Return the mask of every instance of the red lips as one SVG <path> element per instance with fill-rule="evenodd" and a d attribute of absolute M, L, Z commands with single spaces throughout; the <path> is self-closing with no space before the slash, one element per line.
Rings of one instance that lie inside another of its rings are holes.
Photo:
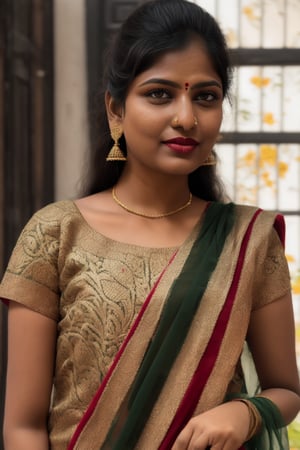
<path fill-rule="evenodd" d="M 170 144 L 174 143 L 174 144 L 191 146 L 191 145 L 195 146 L 198 145 L 198 142 L 191 138 L 179 137 L 171 139 L 163 142 L 167 144 L 171 143 Z"/>
<path fill-rule="evenodd" d="M 193 151 L 195 148 L 199 143 L 193 139 L 192 138 L 178 137 L 162 142 L 166 145 L 173 151 L 177 153 L 185 154 Z"/>

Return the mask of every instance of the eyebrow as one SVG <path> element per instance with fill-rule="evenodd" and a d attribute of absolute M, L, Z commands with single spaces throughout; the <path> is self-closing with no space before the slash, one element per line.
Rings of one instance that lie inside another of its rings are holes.
<path fill-rule="evenodd" d="M 174 82 L 173 81 L 159 78 L 153 78 L 146 81 L 139 86 L 142 86 L 150 84 L 159 84 L 169 86 L 175 88 L 179 88 L 183 87 L 178 83 Z M 206 87 L 215 86 L 221 89 L 222 89 L 222 85 L 216 81 L 214 80 L 208 80 L 210 81 L 205 81 L 197 83 L 191 86 L 191 89 L 196 89 Z"/>

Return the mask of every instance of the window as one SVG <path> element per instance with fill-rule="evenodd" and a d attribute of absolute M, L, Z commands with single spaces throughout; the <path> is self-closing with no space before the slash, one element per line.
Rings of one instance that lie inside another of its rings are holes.
<path fill-rule="evenodd" d="M 286 252 L 292 279 L 293 299 L 297 328 L 297 341 L 298 363 L 300 369 L 300 106 L 300 0 L 206 0 L 197 0 L 196 3 L 203 7 L 218 20 L 226 36 L 235 69 L 232 97 L 232 105 L 227 104 L 224 109 L 223 138 L 216 148 L 221 164 L 220 170 L 229 194 L 235 202 L 259 206 L 268 210 L 276 210 L 284 214 L 287 227 Z M 295 449 L 300 449 L 300 419 L 289 428 L 291 446 Z"/>

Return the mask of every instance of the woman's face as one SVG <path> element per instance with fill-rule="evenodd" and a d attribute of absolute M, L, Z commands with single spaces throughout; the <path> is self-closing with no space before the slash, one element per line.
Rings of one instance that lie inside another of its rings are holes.
<path fill-rule="evenodd" d="M 184 49 L 165 54 L 150 68 L 138 75 L 132 83 L 128 92 L 124 107 L 120 113 L 120 120 L 122 124 L 127 147 L 127 169 L 149 170 L 168 174 L 187 175 L 192 172 L 202 164 L 209 155 L 217 139 L 222 119 L 222 111 L 223 93 L 221 80 L 214 68 L 206 50 L 200 40 L 195 39 Z"/>

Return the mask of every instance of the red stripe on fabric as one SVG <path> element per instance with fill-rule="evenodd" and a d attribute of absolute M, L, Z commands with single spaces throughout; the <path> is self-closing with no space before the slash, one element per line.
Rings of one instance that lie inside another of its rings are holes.
<path fill-rule="evenodd" d="M 215 363 L 218 356 L 234 302 L 243 265 L 247 248 L 255 220 L 262 210 L 258 209 L 253 216 L 244 236 L 241 246 L 233 279 L 224 304 L 216 323 L 211 337 L 204 353 L 193 376 L 166 435 L 164 439 L 160 445 L 159 450 L 169 450 L 172 446 L 181 430 L 185 426 L 192 415 L 198 403 L 203 390 L 212 371 Z"/>
<path fill-rule="evenodd" d="M 274 227 L 277 232 L 282 243 L 283 247 L 285 247 L 285 230 L 286 232 L 285 221 L 283 216 L 284 215 L 278 214 L 275 219 L 274 223 Z"/>
<path fill-rule="evenodd" d="M 94 411 L 117 365 L 129 342 L 133 336 L 146 310 L 149 305 L 155 291 L 162 277 L 167 269 L 174 259 L 177 253 L 177 250 L 172 256 L 170 260 L 156 281 L 153 287 L 142 306 L 140 311 L 131 328 L 129 332 L 116 355 L 111 365 L 98 390 L 93 398 L 79 423 L 73 435 L 67 448 L 67 450 L 73 450 L 80 435 Z"/>

